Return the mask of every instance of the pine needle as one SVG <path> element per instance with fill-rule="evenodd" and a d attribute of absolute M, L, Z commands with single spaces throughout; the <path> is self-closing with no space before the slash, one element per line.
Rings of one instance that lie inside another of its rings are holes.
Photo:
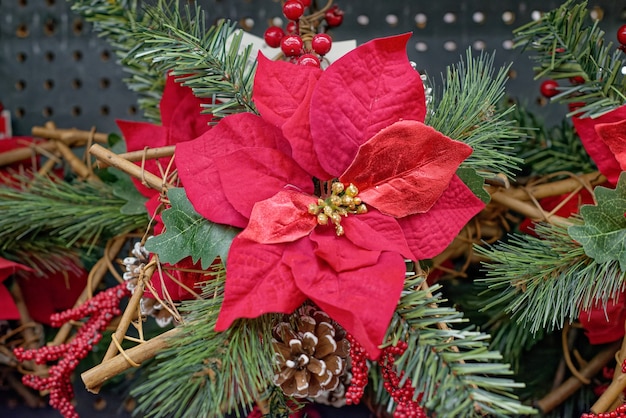
<path fill-rule="evenodd" d="M 620 70 L 624 65 L 622 51 L 612 48 L 612 43 L 605 44 L 604 37 L 605 33 L 599 28 L 599 21 L 591 21 L 586 1 L 568 0 L 558 8 L 543 15 L 539 20 L 531 22 L 515 30 L 515 45 L 537 53 L 530 58 L 535 62 L 535 79 L 548 78 L 559 80 L 576 78 L 581 82 L 571 83 L 560 83 L 559 93 L 550 100 L 561 103 L 583 103 L 570 113 L 571 115 L 595 117 L 612 110 L 626 102 L 626 78 Z"/>
<path fill-rule="evenodd" d="M 504 96 L 508 67 L 502 67 L 496 72 L 493 55 L 482 54 L 478 57 L 473 57 L 469 48 L 466 55 L 466 60 L 447 68 L 440 95 L 435 94 L 432 109 L 427 115 L 426 123 L 449 137 L 466 143 L 473 148 L 473 153 L 463 162 L 462 166 L 472 168 L 483 175 L 487 171 L 512 175 L 522 160 L 514 155 L 514 143 L 520 141 L 524 134 L 508 116 L 513 107 L 496 112 Z"/>
<path fill-rule="evenodd" d="M 185 322 L 181 327 L 181 332 L 170 348 L 158 355 L 156 364 L 146 380 L 131 392 L 139 401 L 137 412 L 149 417 L 205 417 L 223 416 L 229 413 L 245 417 L 245 410 L 266 396 L 267 387 L 273 376 L 273 350 L 270 343 L 273 315 L 267 315 L 251 320 L 239 320 L 225 332 L 216 332 L 214 328 L 223 298 L 225 271 L 221 270 L 212 275 L 203 292 L 204 299 L 185 302 L 179 310 L 184 314 Z"/>
<path fill-rule="evenodd" d="M 111 187 L 105 183 L 79 182 L 67 182 L 57 178 L 39 175 L 35 175 L 32 179 L 17 177 L 18 182 L 26 185 L 20 188 L 0 185 L 0 250 L 7 251 L 19 241 L 27 239 L 31 241 L 42 240 L 47 241 L 52 237 L 63 241 L 67 249 L 73 246 L 88 248 L 94 248 L 101 240 L 132 231 L 138 228 L 146 228 L 148 221 L 147 215 L 123 215 L 119 210 L 127 201 L 113 196 Z"/>
<path fill-rule="evenodd" d="M 423 406 L 441 416 L 478 417 L 486 415 L 501 416 L 533 413 L 533 409 L 523 405 L 512 395 L 512 391 L 524 385 L 504 377 L 513 374 L 509 366 L 499 362 L 501 354 L 488 349 L 488 335 L 470 328 L 454 329 L 452 325 L 466 322 L 461 313 L 452 308 L 441 306 L 445 301 L 439 294 L 434 294 L 439 288 L 438 284 L 425 289 L 421 286 L 424 279 L 418 276 L 407 278 L 405 289 L 389 329 L 388 339 L 393 342 L 401 338 L 408 342 L 408 348 L 396 363 L 397 370 L 404 370 L 416 388 L 416 395 L 423 393 Z"/>
<path fill-rule="evenodd" d="M 533 332 L 543 329 L 547 332 L 562 328 L 566 322 L 577 319 L 581 309 L 586 310 L 593 307 L 606 306 L 608 299 L 616 297 L 625 289 L 626 272 L 620 271 L 618 262 L 597 263 L 585 254 L 583 248 L 570 237 L 565 226 L 539 224 L 535 227 L 538 238 L 530 235 L 510 234 L 508 242 L 502 242 L 486 248 L 476 247 L 477 252 L 488 259 L 484 264 L 486 271 L 486 277 L 476 281 L 487 287 L 486 295 L 490 295 L 485 305 L 484 310 L 497 309 L 512 314 L 515 319 Z"/>

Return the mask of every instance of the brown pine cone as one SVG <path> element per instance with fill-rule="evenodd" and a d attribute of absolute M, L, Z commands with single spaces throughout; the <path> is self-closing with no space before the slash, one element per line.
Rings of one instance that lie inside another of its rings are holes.
<path fill-rule="evenodd" d="M 274 377 L 275 383 L 280 386 L 286 395 L 301 398 L 316 397 L 326 391 L 334 390 L 340 382 L 340 377 L 344 374 L 349 353 L 349 343 L 345 336 L 345 332 L 323 312 L 311 307 L 306 307 L 297 311 L 292 322 L 280 322 L 274 329 L 273 347 L 276 353 L 276 363 L 279 371 Z"/>

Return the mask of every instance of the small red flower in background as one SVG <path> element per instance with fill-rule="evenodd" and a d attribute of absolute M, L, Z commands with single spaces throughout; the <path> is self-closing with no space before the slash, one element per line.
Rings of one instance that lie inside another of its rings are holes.
<path fill-rule="evenodd" d="M 443 251 L 469 219 L 485 206 L 454 174 L 458 166 L 471 152 L 471 147 L 446 137 L 423 123 L 426 112 L 424 86 L 406 58 L 406 45 L 410 34 L 374 40 L 357 48 L 324 70 L 259 57 L 253 97 L 261 117 L 246 113 L 230 116 L 195 140 L 178 144 L 176 152 L 180 178 L 195 209 L 211 221 L 246 228 L 232 243 L 227 262 L 226 293 L 216 328 L 224 331 L 238 318 L 252 318 L 268 312 L 291 313 L 307 299 L 313 301 L 358 340 L 375 359 L 404 285 L 406 258 L 417 260 L 432 257 Z M 333 179 L 347 189 L 352 183 L 368 211 L 343 214 L 324 225 L 318 214 L 310 214 L 311 206 L 327 205 L 332 199 Z"/>
<path fill-rule="evenodd" d="M 33 271 L 28 267 L 15 262 L 10 261 L 0 257 L 0 320 L 15 320 L 20 318 L 20 313 L 8 289 L 2 283 L 9 277 L 13 275 L 19 270 L 26 271 Z"/>
<path fill-rule="evenodd" d="M 573 118 L 574 125 L 579 136 L 586 150 L 598 167 L 599 171 L 606 177 L 611 184 L 615 185 L 618 181 L 620 173 L 626 170 L 626 104 L 608 113 L 596 118 Z"/>
<path fill-rule="evenodd" d="M 626 321 L 626 312 L 625 295 L 621 294 L 618 300 L 611 299 L 607 302 L 605 307 L 595 307 L 589 310 L 580 312 L 579 319 L 591 344 L 603 344 L 619 340 L 623 338 L 625 333 L 624 325 Z"/>
<path fill-rule="evenodd" d="M 209 123 L 212 119 L 212 115 L 201 113 L 202 105 L 210 103 L 210 101 L 198 99 L 193 93 L 191 89 L 176 82 L 174 76 L 168 76 L 160 104 L 162 125 L 158 125 L 144 122 L 122 121 L 117 122 L 126 142 L 127 151 L 136 151 L 145 149 L 146 147 L 155 148 L 176 144 L 193 139 L 210 129 Z M 161 206 L 160 197 L 160 191 L 149 188 L 141 183 L 139 179 L 132 179 L 138 190 L 149 199 L 146 203 L 146 208 L 150 216 L 155 216 L 154 234 L 162 233 L 163 226 L 160 216 L 157 212 Z M 156 274 L 152 281 L 153 287 L 160 296 L 164 297 L 163 287 L 167 288 L 167 292 L 175 301 L 194 297 L 177 283 L 165 275 L 158 279 Z M 189 273 L 174 269 L 172 273 L 177 281 L 196 291 L 200 290 L 196 287 L 197 280 L 202 280 L 199 274 Z M 143 166 L 146 171 L 158 175 L 167 168 L 171 158 L 161 158 L 158 163 L 153 160 L 146 160 Z M 184 260 L 176 266 L 183 268 L 195 268 L 189 260 Z M 174 160 L 170 169 L 170 173 L 177 167 Z M 146 296 L 151 296 L 150 292 L 146 292 Z"/>

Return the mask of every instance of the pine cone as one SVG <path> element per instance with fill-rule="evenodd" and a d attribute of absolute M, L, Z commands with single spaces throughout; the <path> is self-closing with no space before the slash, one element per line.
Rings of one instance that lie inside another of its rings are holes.
<path fill-rule="evenodd" d="M 276 361 L 279 371 L 274 377 L 275 383 L 280 386 L 286 395 L 301 398 L 309 397 L 314 398 L 326 391 L 334 390 L 338 385 L 346 367 L 346 360 L 349 354 L 349 343 L 345 336 L 345 332 L 324 313 L 312 307 L 307 307 L 298 311 L 293 324 L 288 322 L 281 322 L 274 329 L 273 347 L 276 352 Z"/>

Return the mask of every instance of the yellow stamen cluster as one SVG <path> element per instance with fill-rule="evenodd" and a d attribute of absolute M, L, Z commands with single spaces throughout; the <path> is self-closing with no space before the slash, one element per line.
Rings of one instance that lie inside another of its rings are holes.
<path fill-rule="evenodd" d="M 348 216 L 348 214 L 361 214 L 367 212 L 367 208 L 358 196 L 358 188 L 351 183 L 347 188 L 343 183 L 336 181 L 331 184 L 331 194 L 325 199 L 319 198 L 317 204 L 310 204 L 308 209 L 309 213 L 316 216 L 318 224 L 323 225 L 327 225 L 330 220 L 335 226 L 337 236 L 344 235 L 344 229 L 341 223 L 342 217 Z"/>

